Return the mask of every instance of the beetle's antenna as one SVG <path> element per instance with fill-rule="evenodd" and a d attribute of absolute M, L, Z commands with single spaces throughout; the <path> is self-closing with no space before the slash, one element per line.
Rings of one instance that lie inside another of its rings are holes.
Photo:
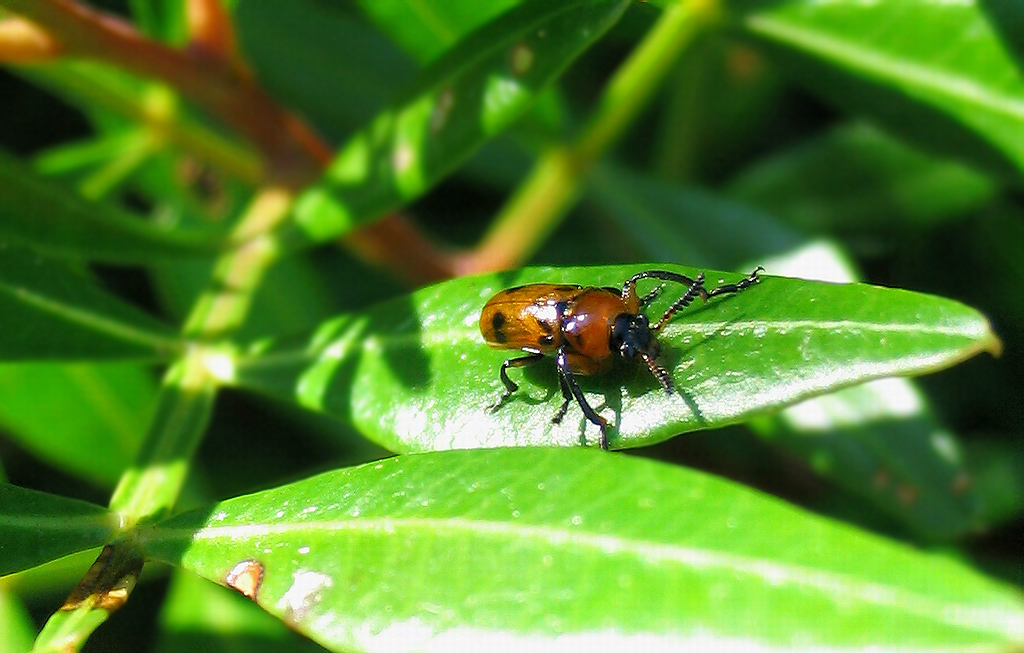
<path fill-rule="evenodd" d="M 640 355 L 650 371 L 669 395 L 673 394 L 673 385 L 669 373 L 662 367 L 656 363 L 654 357 L 643 351 Z"/>

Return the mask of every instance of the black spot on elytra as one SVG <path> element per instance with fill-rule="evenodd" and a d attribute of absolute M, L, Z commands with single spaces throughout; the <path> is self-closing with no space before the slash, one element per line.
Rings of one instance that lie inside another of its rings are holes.
<path fill-rule="evenodd" d="M 500 311 L 494 314 L 491 324 L 495 341 L 501 344 L 507 343 L 507 335 L 502 331 L 506 323 L 506 316 Z"/>

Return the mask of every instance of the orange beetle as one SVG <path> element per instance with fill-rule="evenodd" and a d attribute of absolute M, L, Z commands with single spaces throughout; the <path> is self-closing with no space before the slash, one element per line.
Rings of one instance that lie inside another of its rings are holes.
<path fill-rule="evenodd" d="M 506 360 L 500 368 L 499 375 L 506 391 L 490 409 L 496 412 L 519 388 L 507 375 L 508 368 L 531 366 L 548 355 L 555 355 L 560 387 L 564 400 L 552 421 L 558 424 L 566 413 L 571 400 L 575 399 L 587 419 L 601 429 L 601 449 L 608 449 L 607 422 L 587 402 L 576 380 L 576 375 L 596 375 L 607 371 L 617 355 L 628 361 L 642 360 L 668 394 L 672 394 L 673 386 L 668 372 L 656 362 L 661 349 L 655 335 L 675 314 L 698 297 L 705 301 L 715 296 L 740 292 L 759 281 L 758 273 L 764 269 L 759 267 L 738 283 L 722 285 L 709 291 L 704 286 L 704 273 L 699 274 L 695 280 L 677 273 L 655 270 L 640 272 L 629 279 L 621 289 L 545 284 L 519 286 L 499 292 L 484 305 L 479 322 L 480 330 L 487 344 L 493 348 L 522 350 L 527 356 Z M 679 283 L 688 287 L 684 295 L 671 306 L 653 328 L 642 311 L 661 291 L 661 286 L 642 298 L 636 295 L 636 284 L 643 279 L 655 279 Z"/>

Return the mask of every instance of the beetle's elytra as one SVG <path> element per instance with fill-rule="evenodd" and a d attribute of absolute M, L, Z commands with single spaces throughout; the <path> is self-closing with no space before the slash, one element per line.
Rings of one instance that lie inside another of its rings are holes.
<path fill-rule="evenodd" d="M 570 401 L 575 399 L 587 419 L 600 428 L 600 448 L 608 450 L 607 423 L 587 402 L 574 377 L 605 373 L 611 366 L 616 355 L 628 361 L 641 360 L 668 394 L 674 392 L 669 373 L 657 363 L 660 347 L 656 337 L 664 325 L 679 311 L 698 297 L 705 301 L 719 295 L 738 293 L 759 282 L 758 274 L 763 269 L 759 267 L 737 284 L 725 284 L 708 291 L 704 286 L 704 273 L 693 279 L 673 272 L 653 270 L 638 273 L 625 282 L 622 289 L 546 284 L 526 285 L 503 290 L 490 299 L 482 310 L 479 326 L 486 343 L 493 348 L 524 351 L 528 355 L 504 361 L 498 374 L 506 390 L 490 410 L 498 410 L 519 387 L 508 377 L 507 368 L 531 366 L 549 355 L 555 357 L 560 387 L 564 400 L 552 421 L 558 424 L 566 413 Z M 687 287 L 686 292 L 664 314 L 653 327 L 642 311 L 661 291 L 661 286 L 642 298 L 636 294 L 636 284 L 643 279 L 655 279 L 679 283 Z"/>

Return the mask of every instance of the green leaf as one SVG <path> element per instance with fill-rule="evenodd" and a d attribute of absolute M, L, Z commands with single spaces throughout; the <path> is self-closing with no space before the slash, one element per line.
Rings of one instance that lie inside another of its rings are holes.
<path fill-rule="evenodd" d="M 753 261 L 762 262 L 767 257 L 793 251 L 806 242 L 808 237 L 778 221 L 775 217 L 744 204 L 704 190 L 659 180 L 619 167 L 606 167 L 596 171 L 588 188 L 588 197 L 596 210 L 613 220 L 628 237 L 642 248 L 643 258 L 650 260 L 684 260 L 693 265 L 705 265 L 735 270 L 740 266 L 753 266 Z"/>
<path fill-rule="evenodd" d="M 42 258 L 30 252 L 0 243 L 0 315 L 4 315 L 4 337 L 0 339 L 0 360 L 134 359 L 147 360 L 165 358 L 182 346 L 170 328 L 98 287 L 87 279 L 73 272 L 55 260 Z"/>
<path fill-rule="evenodd" d="M 835 129 L 805 144 L 777 154 L 750 167 L 729 184 L 728 191 L 733 197 L 772 213 L 802 228 L 818 231 L 861 232 L 925 226 L 961 217 L 994 197 L 996 186 L 991 179 L 956 162 L 928 157 L 863 124 L 853 124 Z"/>
<path fill-rule="evenodd" d="M 55 254 L 78 257 L 90 260 L 120 263 L 144 263 L 181 256 L 213 256 L 225 243 L 158 229 L 109 205 L 87 201 L 59 184 L 40 177 L 15 159 L 0 153 L 0 185 L 4 189 L 0 196 L 0 239 L 13 239 L 31 247 Z"/>
<path fill-rule="evenodd" d="M 0 582 L 0 632 L 4 633 L 0 641 L 0 653 L 23 653 L 31 648 L 35 632 L 35 628 L 30 616 L 18 597 Z"/>
<path fill-rule="evenodd" d="M 173 575 L 168 593 L 161 610 L 161 632 L 155 651 L 159 653 L 183 653 L 246 650 L 264 653 L 290 653 L 322 651 L 319 646 L 290 629 L 284 624 L 239 595 L 216 586 L 193 574 L 180 571 Z"/>
<path fill-rule="evenodd" d="M 1024 85 L 1019 56 L 1009 45 L 1020 41 L 1021 33 L 998 15 L 1020 13 L 1016 3 L 1005 2 L 906 0 L 899 2 L 863 2 L 859 0 L 839 0 L 828 2 L 796 2 L 770 0 L 754 3 L 734 2 L 737 27 L 769 49 L 775 60 L 794 76 L 849 112 L 861 112 L 881 121 L 921 145 L 977 161 L 1004 172 L 1024 169 L 1024 142 L 1018 137 L 1024 127 Z"/>
<path fill-rule="evenodd" d="M 155 382 L 148 370 L 133 364 L 74 365 L 17 363 L 0 365 L 0 421 L 6 437 L 60 470 L 106 487 L 112 487 L 131 463 L 148 423 L 155 397 Z"/>
<path fill-rule="evenodd" d="M 241 43 L 262 84 L 277 98 L 315 122 L 319 130 L 337 139 L 350 134 L 353 128 L 370 120 L 376 111 L 393 99 L 403 84 L 414 78 L 416 66 L 389 41 L 352 15 L 341 4 L 314 2 L 307 0 L 262 0 L 241 3 L 236 14 Z"/>
<path fill-rule="evenodd" d="M 1024 606 L 1018 594 L 945 557 L 922 553 L 803 512 L 774 499 L 702 473 L 645 460 L 586 450 L 496 450 L 402 456 L 330 473 L 279 488 L 223 502 L 145 529 L 139 540 L 147 553 L 228 586 L 252 587 L 256 603 L 334 651 L 529 650 L 733 650 L 1002 650 L 1024 639 Z"/>
<path fill-rule="evenodd" d="M 884 378 L 805 400 L 774 414 L 750 421 L 751 428 L 761 437 L 801 459 L 824 478 L 871 503 L 917 538 L 933 541 L 947 541 L 980 531 L 988 523 L 982 513 L 983 499 L 971 479 L 971 468 L 965 464 L 957 437 L 943 426 L 912 379 Z M 765 265 L 784 274 L 804 278 L 815 276 L 837 282 L 853 282 L 858 275 L 844 254 L 834 248 L 817 245 L 764 261 Z"/>
<path fill-rule="evenodd" d="M 682 432 L 737 422 L 757 413 L 873 378 L 923 373 L 952 365 L 984 350 L 997 351 L 999 344 L 983 315 L 952 300 L 905 291 L 855 284 L 842 285 L 763 276 L 761 282 L 740 295 L 689 308 L 663 328 L 661 360 L 679 392 L 668 397 L 646 369 L 625 367 L 603 377 L 579 379 L 590 404 L 609 419 L 612 447 L 634 447 L 661 441 Z M 553 363 L 511 372 L 522 387 L 497 413 L 486 410 L 503 392 L 497 373 L 502 362 L 521 352 L 488 350 L 477 328 L 481 309 L 488 299 L 503 288 L 530 283 L 565 283 L 619 287 L 628 277 L 651 266 L 630 265 L 587 268 L 529 269 L 513 274 L 462 279 L 442 283 L 360 313 L 346 315 L 325 324 L 310 339 L 259 345 L 236 365 L 236 384 L 274 393 L 355 424 L 373 440 L 394 451 L 503 446 L 576 445 L 583 439 L 595 444 L 598 435 L 574 405 L 559 425 L 550 423 L 562 401 Z M 681 293 L 670 287 L 648 312 L 656 316 Z M 739 275 L 707 271 L 708 287 L 739 280 Z M 701 270 L 658 265 L 693 277 Z"/>
<path fill-rule="evenodd" d="M 424 2 L 420 0 L 357 0 L 357 4 L 379 27 L 419 61 L 429 61 L 441 53 L 460 38 L 499 14 L 517 4 L 518 0 L 496 0 L 482 4 L 473 0 L 448 0 L 444 2 Z"/>
<path fill-rule="evenodd" d="M 0 482 L 0 576 L 36 566 L 67 555 L 102 545 L 109 540 L 118 527 L 118 518 L 101 506 L 27 489 Z"/>
<path fill-rule="evenodd" d="M 982 498 L 974 484 L 956 438 L 941 425 L 929 409 L 923 396 L 908 379 L 882 379 L 796 404 L 767 419 L 753 421 L 752 426 L 763 438 L 805 460 L 817 473 L 867 500 L 924 539 L 946 541 L 979 531 L 983 527 Z"/>
<path fill-rule="evenodd" d="M 343 147 L 321 182 L 298 198 L 291 232 L 284 239 L 324 241 L 420 196 L 492 137 L 502 132 L 529 108 L 540 91 L 617 20 L 629 4 L 623 0 L 572 0 L 554 3 L 544 0 L 534 0 L 512 10 L 473 33 L 421 75 L 418 86 L 356 135 Z"/>

